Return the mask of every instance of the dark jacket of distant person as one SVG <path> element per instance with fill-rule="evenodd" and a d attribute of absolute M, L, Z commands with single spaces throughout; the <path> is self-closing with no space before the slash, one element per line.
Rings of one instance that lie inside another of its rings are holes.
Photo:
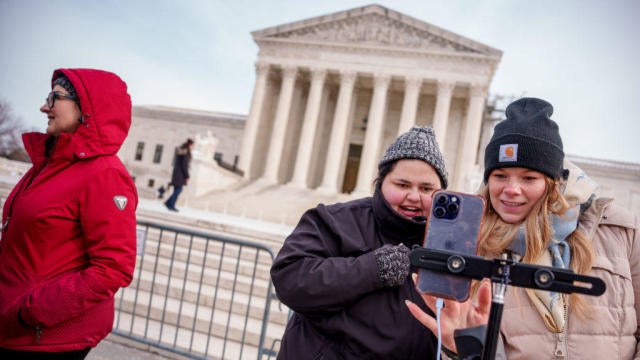
<path fill-rule="evenodd" d="M 189 143 L 190 139 L 189 141 L 175 149 L 174 166 L 172 176 L 171 184 L 176 187 L 183 186 L 187 185 L 187 181 L 190 177 L 189 172 L 189 167 L 192 155 L 191 156 L 190 146 L 194 142 Z"/>

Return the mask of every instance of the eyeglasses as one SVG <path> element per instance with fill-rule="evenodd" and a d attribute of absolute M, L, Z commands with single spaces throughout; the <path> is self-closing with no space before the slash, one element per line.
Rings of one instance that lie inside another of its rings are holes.
<path fill-rule="evenodd" d="M 67 99 L 76 101 L 78 97 L 54 91 L 51 91 L 46 98 L 47 106 L 51 109 L 53 108 L 56 100 L 63 99 Z"/>

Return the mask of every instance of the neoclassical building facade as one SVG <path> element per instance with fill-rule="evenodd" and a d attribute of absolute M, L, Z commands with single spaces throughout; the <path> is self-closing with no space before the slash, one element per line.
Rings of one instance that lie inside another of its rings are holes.
<path fill-rule="evenodd" d="M 233 170 L 234 164 L 237 168 L 238 156 L 246 115 L 155 106 L 134 106 L 132 110 L 132 125 L 127 138 L 118 154 L 133 177 L 141 197 L 156 197 L 159 187 L 166 189 L 171 179 L 175 149 L 189 138 L 195 140 L 191 173 L 192 177 L 189 195 L 198 196 L 215 189 L 220 189 L 239 181 L 242 177 Z M 230 164 L 224 169 L 220 164 Z"/>
<path fill-rule="evenodd" d="M 371 194 L 379 158 L 388 145 L 413 125 L 432 126 L 444 155 L 450 178 L 450 189 L 474 193 L 481 183 L 483 150 L 492 133 L 493 127 L 504 115 L 499 112 L 510 100 L 486 95 L 502 55 L 501 51 L 378 5 L 372 5 L 255 31 L 252 35 L 259 48 L 255 67 L 256 75 L 251 106 L 247 115 L 153 106 L 134 106 L 132 129 L 119 155 L 135 179 L 140 195 L 149 198 L 157 197 L 157 189 L 170 181 L 174 148 L 189 137 L 196 140 L 191 180 L 178 204 L 212 211 L 293 224 L 305 210 L 318 204 L 347 200 Z M 601 184 L 600 196 L 613 196 L 628 209 L 640 214 L 640 165 L 579 157 L 568 153 L 568 157 Z"/>
<path fill-rule="evenodd" d="M 345 201 L 371 193 L 378 160 L 388 144 L 414 124 L 434 127 L 450 175 L 450 189 L 475 193 L 482 180 L 482 150 L 489 140 L 494 124 L 504 116 L 500 112 L 509 100 L 486 94 L 502 55 L 498 50 L 378 5 L 373 5 L 290 23 L 254 32 L 253 37 L 259 48 L 252 102 L 247 114 L 234 114 L 159 106 L 134 106 L 132 126 L 128 137 L 118 154 L 134 179 L 141 197 L 150 199 L 159 197 L 158 189 L 170 182 L 174 149 L 189 137 L 196 141 L 191 168 L 191 179 L 177 205 L 294 225 L 305 210 L 318 204 Z M 640 164 L 588 158 L 567 154 L 568 158 L 584 170 L 600 185 L 599 195 L 614 197 L 617 203 L 640 215 Z M 0 159 L 0 204 L 31 164 Z"/>
<path fill-rule="evenodd" d="M 378 5 L 371 5 L 252 32 L 253 37 L 259 48 L 253 97 L 243 136 L 240 163 L 246 181 L 258 180 L 267 184 L 286 184 L 299 188 L 331 193 L 370 194 L 379 158 L 386 147 L 399 135 L 414 125 L 428 125 L 433 127 L 452 174 L 452 188 L 462 190 L 471 188 L 476 169 L 487 91 L 502 55 L 501 51 Z"/>

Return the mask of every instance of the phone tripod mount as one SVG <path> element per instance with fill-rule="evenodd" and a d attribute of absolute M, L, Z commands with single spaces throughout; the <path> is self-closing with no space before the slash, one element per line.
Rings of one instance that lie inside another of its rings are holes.
<path fill-rule="evenodd" d="M 413 266 L 478 280 L 488 278 L 495 285 L 492 300 L 482 360 L 493 360 L 495 356 L 504 302 L 504 296 L 507 285 L 565 293 L 577 293 L 594 296 L 602 295 L 606 289 L 605 283 L 600 278 L 578 274 L 571 270 L 527 264 L 504 258 L 494 259 L 486 259 L 482 257 L 420 247 L 414 247 L 410 253 L 410 262 Z"/>

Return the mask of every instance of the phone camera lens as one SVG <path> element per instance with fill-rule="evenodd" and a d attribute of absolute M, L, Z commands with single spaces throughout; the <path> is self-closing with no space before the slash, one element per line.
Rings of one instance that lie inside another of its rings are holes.
<path fill-rule="evenodd" d="M 459 206 L 458 205 L 454 203 L 451 203 L 447 205 L 447 211 L 452 215 L 453 215 L 457 214 L 459 210 Z"/>
<path fill-rule="evenodd" d="M 446 195 L 439 195 L 436 200 L 436 204 L 441 205 L 443 205 L 447 203 L 448 199 Z"/>
<path fill-rule="evenodd" d="M 440 218 L 444 217 L 446 215 L 446 211 L 444 207 L 436 207 L 435 209 L 434 207 L 433 213 L 435 217 Z"/>

